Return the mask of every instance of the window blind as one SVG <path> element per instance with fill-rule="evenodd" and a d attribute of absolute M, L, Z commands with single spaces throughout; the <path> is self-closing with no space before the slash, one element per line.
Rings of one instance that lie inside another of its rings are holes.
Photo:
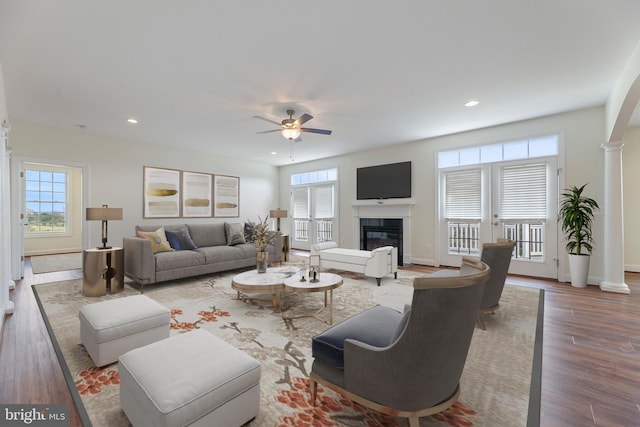
<path fill-rule="evenodd" d="M 315 188 L 315 218 L 322 219 L 326 219 L 333 218 L 334 214 L 333 200 L 334 186 L 332 185 L 317 185 Z"/>
<path fill-rule="evenodd" d="M 500 218 L 502 221 L 509 220 L 533 220 L 538 221 L 547 219 L 547 167 L 546 163 L 513 166 L 506 166 L 501 168 L 500 179 Z"/>
<path fill-rule="evenodd" d="M 445 172 L 444 176 L 445 184 L 445 210 L 444 215 L 447 220 L 476 220 L 480 221 L 482 217 L 481 192 L 481 169 L 469 169 L 469 170 Z"/>
<path fill-rule="evenodd" d="M 299 188 L 293 189 L 293 218 L 309 218 L 309 212 L 308 205 L 309 207 L 308 192 L 308 187 Z"/>

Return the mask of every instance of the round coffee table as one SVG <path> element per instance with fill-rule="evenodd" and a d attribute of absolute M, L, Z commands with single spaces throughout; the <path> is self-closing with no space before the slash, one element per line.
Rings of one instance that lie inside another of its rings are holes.
<path fill-rule="evenodd" d="M 284 280 L 289 277 L 295 274 L 296 270 L 291 267 L 276 267 L 272 268 L 268 268 L 266 273 L 258 273 L 257 270 L 252 270 L 241 273 L 232 278 L 231 287 L 237 291 L 237 298 L 244 301 L 249 299 L 256 300 L 260 300 L 260 298 L 251 297 L 246 294 L 257 293 L 265 293 L 273 295 L 271 299 L 274 311 L 279 312 L 281 308 L 282 293 L 284 289 Z"/>
<path fill-rule="evenodd" d="M 303 282 L 300 281 L 301 277 L 299 273 L 292 275 L 284 280 L 284 291 L 294 293 L 324 292 L 324 305 L 314 313 L 309 315 L 289 316 L 285 317 L 283 313 L 283 319 L 287 320 L 292 319 L 306 317 L 313 317 L 331 325 L 333 324 L 333 290 L 343 285 L 343 280 L 341 276 L 333 273 L 323 272 L 319 274 L 317 282 L 313 282 L 308 279 Z M 319 314 L 327 308 L 329 309 L 329 316 L 328 320 L 319 317 Z"/>

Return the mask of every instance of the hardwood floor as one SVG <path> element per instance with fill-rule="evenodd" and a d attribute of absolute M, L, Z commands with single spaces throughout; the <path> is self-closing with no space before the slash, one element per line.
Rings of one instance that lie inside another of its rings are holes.
<path fill-rule="evenodd" d="M 508 276 L 507 283 L 544 289 L 545 293 L 540 425 L 544 427 L 596 426 L 640 426 L 640 273 L 626 273 L 625 280 L 631 291 L 630 296 L 604 292 L 593 286 L 583 289 L 576 289 L 567 284 L 519 276 Z M 70 426 L 82 426 L 73 404 L 30 285 L 81 277 L 80 270 L 33 275 L 27 261 L 24 279 L 20 280 L 9 296 L 15 304 L 15 312 L 6 318 L 0 346 L 0 403 L 67 404 L 71 415 Z M 434 271 L 432 267 L 413 265 L 407 269 L 426 272 Z"/>

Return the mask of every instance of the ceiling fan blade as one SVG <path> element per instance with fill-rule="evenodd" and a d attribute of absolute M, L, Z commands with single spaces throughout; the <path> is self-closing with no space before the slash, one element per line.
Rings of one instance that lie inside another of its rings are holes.
<path fill-rule="evenodd" d="M 300 128 L 299 130 L 302 132 L 316 133 L 318 134 L 331 135 L 332 131 L 330 130 L 319 129 L 309 128 Z"/>
<path fill-rule="evenodd" d="M 311 115 L 304 113 L 299 118 L 295 120 L 294 125 L 299 127 L 300 126 L 313 118 Z"/>
<path fill-rule="evenodd" d="M 275 124 L 279 126 L 281 126 L 281 123 L 261 116 L 252 116 L 255 118 L 266 121 L 270 123 Z"/>
<path fill-rule="evenodd" d="M 276 132 L 280 132 L 283 130 L 279 129 L 274 129 L 272 130 L 262 131 L 256 132 L 257 134 L 268 133 Z"/>

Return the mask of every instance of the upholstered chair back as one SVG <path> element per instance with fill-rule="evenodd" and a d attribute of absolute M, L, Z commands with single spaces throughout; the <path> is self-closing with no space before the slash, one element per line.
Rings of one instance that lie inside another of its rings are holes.
<path fill-rule="evenodd" d="M 477 260 L 464 260 L 459 275 L 444 277 L 423 277 L 414 279 L 414 289 L 411 306 L 406 308 L 402 321 L 398 325 L 394 339 L 389 346 L 382 348 L 369 346 L 347 339 L 344 344 L 344 388 L 353 394 L 401 411 L 416 411 L 437 405 L 456 393 L 467 356 L 485 283 L 491 272 L 487 265 Z"/>
<path fill-rule="evenodd" d="M 487 243 L 483 244 L 480 260 L 490 266 L 491 271 L 491 275 L 485 286 L 482 301 L 480 307 L 485 309 L 497 307 L 502 294 L 515 244 L 513 240 L 498 239 L 497 243 Z"/>

